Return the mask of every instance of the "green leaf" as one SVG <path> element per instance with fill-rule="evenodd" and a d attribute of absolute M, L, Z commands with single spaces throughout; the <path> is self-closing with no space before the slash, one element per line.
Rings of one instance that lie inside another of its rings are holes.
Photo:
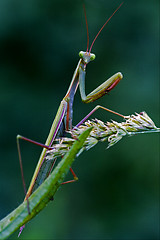
<path fill-rule="evenodd" d="M 76 156 L 82 147 L 86 139 L 90 133 L 92 129 L 93 128 L 89 128 L 80 135 L 78 139 L 73 145 L 56 167 L 51 174 L 44 182 L 29 198 L 29 204 L 30 214 L 28 214 L 27 205 L 27 201 L 24 202 L 7 216 L 3 219 L 0 222 L 0 239 L 5 239 L 8 237 L 19 228 L 25 224 L 34 217 L 52 200 L 54 195 L 60 186 L 68 172 Z"/>

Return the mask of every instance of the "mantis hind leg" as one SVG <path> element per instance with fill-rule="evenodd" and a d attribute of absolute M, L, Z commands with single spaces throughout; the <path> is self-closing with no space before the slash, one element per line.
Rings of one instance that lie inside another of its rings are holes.
<path fill-rule="evenodd" d="M 25 199 L 27 202 L 28 215 L 29 213 L 30 215 L 29 203 L 29 199 L 28 201 L 29 196 L 27 194 L 26 186 L 24 178 L 24 174 L 22 160 L 21 153 L 20 144 L 19 140 L 21 139 L 39 146 L 43 148 L 46 148 L 48 150 L 54 149 L 51 147 L 46 145 L 35 141 L 28 138 L 24 137 L 20 135 L 17 135 L 17 145 L 19 160 L 21 172 L 21 174 L 23 185 L 25 195 Z M 74 172 L 72 168 L 70 168 L 70 172 L 72 173 L 74 179 L 66 182 L 62 183 L 63 184 L 74 182 L 78 180 L 78 178 Z M 52 164 L 49 172 L 48 175 L 49 177 L 50 173 L 51 173 L 56 161 L 56 159 L 55 159 Z"/>
<path fill-rule="evenodd" d="M 70 168 L 70 172 L 72 173 L 73 177 L 73 179 L 68 181 L 62 182 L 64 183 L 60 183 L 63 185 L 68 183 L 72 183 L 78 180 L 78 177 L 77 176 L 71 167 Z"/>

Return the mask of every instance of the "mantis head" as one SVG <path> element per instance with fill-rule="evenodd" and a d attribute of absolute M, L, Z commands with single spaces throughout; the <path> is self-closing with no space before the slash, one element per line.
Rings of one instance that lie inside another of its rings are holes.
<path fill-rule="evenodd" d="M 79 57 L 82 59 L 85 64 L 88 64 L 89 62 L 94 60 L 95 58 L 95 54 L 88 52 L 80 51 L 79 53 Z"/>

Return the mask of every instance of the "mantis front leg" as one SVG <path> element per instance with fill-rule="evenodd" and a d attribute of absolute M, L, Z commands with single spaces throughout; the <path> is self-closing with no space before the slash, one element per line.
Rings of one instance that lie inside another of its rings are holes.
<path fill-rule="evenodd" d="M 85 88 L 85 80 L 86 70 L 86 66 L 89 62 L 94 60 L 95 58 L 95 54 L 88 52 L 86 52 L 80 51 L 79 55 L 81 59 L 78 70 L 79 72 L 79 85 L 81 97 L 83 102 L 88 103 L 92 102 L 98 99 L 113 89 L 119 82 L 123 77 L 122 73 L 119 72 L 115 74 L 98 87 L 89 94 L 86 97 Z"/>
<path fill-rule="evenodd" d="M 83 102 L 85 103 L 89 103 L 94 101 L 100 98 L 101 97 L 106 94 L 116 86 L 123 77 L 123 75 L 119 72 L 115 74 L 98 87 L 86 96 L 85 89 L 85 77 L 86 73 L 85 68 L 86 70 L 86 64 L 83 64 L 83 60 L 79 70 L 79 85 L 81 97 Z"/>

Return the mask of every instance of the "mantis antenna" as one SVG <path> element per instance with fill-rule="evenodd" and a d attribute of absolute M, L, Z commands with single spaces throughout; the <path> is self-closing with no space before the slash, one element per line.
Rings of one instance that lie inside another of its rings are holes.
<path fill-rule="evenodd" d="M 122 2 L 118 7 L 107 20 L 101 28 L 95 37 L 90 47 L 89 52 L 90 53 L 92 49 L 93 45 L 95 42 L 97 38 L 106 25 L 114 15 L 119 9 L 123 4 L 125 2 Z M 87 36 L 88 40 L 87 45 L 87 51 L 88 51 L 89 37 L 88 30 L 88 26 L 87 22 L 86 13 L 85 14 L 86 24 L 87 32 Z M 85 13 L 85 9 L 83 5 L 84 11 Z"/>
<path fill-rule="evenodd" d="M 86 52 L 88 52 L 89 46 L 89 37 L 88 24 L 86 12 L 85 6 L 83 3 L 83 8 L 84 12 L 86 25 L 87 35 L 87 48 Z"/>

